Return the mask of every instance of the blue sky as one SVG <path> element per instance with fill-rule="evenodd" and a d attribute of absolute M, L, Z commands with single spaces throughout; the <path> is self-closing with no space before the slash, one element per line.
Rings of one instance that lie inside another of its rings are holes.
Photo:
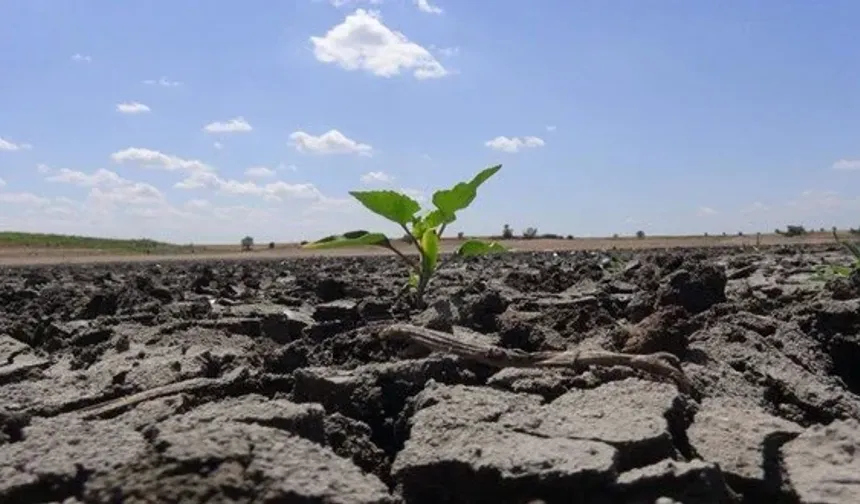
<path fill-rule="evenodd" d="M 769 231 L 793 222 L 815 227 L 860 226 L 860 54 L 855 47 L 860 3 L 853 1 L 803 2 L 573 1 L 342 0 L 129 2 L 101 1 L 4 0 L 0 4 L 0 218 L 1 228 L 165 239 L 182 242 L 232 242 L 249 233 L 259 241 L 308 239 L 355 228 L 391 230 L 385 221 L 360 209 L 346 194 L 351 189 L 388 188 L 406 191 L 427 205 L 433 190 L 468 178 L 482 168 L 501 162 L 504 168 L 480 190 L 478 198 L 450 230 L 478 234 L 498 232 L 503 225 L 580 236 L 634 233 L 663 234 Z"/>

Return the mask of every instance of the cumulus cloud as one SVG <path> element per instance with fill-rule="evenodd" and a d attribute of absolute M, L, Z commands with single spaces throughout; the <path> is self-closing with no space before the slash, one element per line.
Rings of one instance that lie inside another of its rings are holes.
<path fill-rule="evenodd" d="M 86 55 L 79 53 L 75 53 L 75 54 L 71 56 L 71 60 L 75 62 L 84 63 L 88 63 L 92 62 L 92 57 L 88 55 Z"/>
<path fill-rule="evenodd" d="M 426 13 L 435 14 L 443 14 L 444 10 L 434 5 L 430 4 L 429 0 L 413 0 L 413 2 L 417 7 L 421 11 Z"/>
<path fill-rule="evenodd" d="M 50 200 L 32 193 L 26 192 L 20 192 L 16 193 L 0 193 L 0 203 L 4 203 L 27 206 L 39 206 L 47 204 L 51 201 Z"/>
<path fill-rule="evenodd" d="M 27 150 L 33 147 L 29 144 L 25 143 L 15 143 L 0 137 L 0 151 L 10 151 Z"/>
<path fill-rule="evenodd" d="M 419 202 L 423 202 L 427 199 L 423 191 L 417 189 L 407 188 L 401 188 L 399 191 Z"/>
<path fill-rule="evenodd" d="M 410 70 L 416 79 L 428 79 L 445 77 L 449 73 L 441 63 L 424 47 L 408 39 L 403 33 L 391 29 L 383 23 L 378 13 L 359 9 L 347 16 L 343 22 L 333 27 L 323 36 L 310 36 L 316 59 L 320 62 L 337 65 L 346 70 L 362 70 L 381 77 L 391 77 Z"/>
<path fill-rule="evenodd" d="M 150 107 L 144 104 L 137 102 L 125 102 L 116 105 L 116 110 L 121 113 L 126 114 L 135 114 L 146 113 L 151 111 Z"/>
<path fill-rule="evenodd" d="M 202 128 L 208 133 L 226 133 L 247 132 L 252 131 L 252 127 L 242 116 L 225 121 L 217 121 L 207 124 Z"/>
<path fill-rule="evenodd" d="M 336 7 L 340 7 L 352 5 L 360 3 L 367 3 L 373 5 L 379 5 L 383 3 L 383 0 L 329 0 L 330 4 Z"/>
<path fill-rule="evenodd" d="M 304 152 L 308 152 L 327 155 L 330 154 L 354 154 L 366 156 L 372 155 L 373 149 L 370 145 L 358 142 L 347 137 L 335 128 L 317 136 L 301 131 L 296 131 L 290 135 L 290 142 L 297 151 Z"/>
<path fill-rule="evenodd" d="M 198 171 L 191 174 L 183 180 L 175 184 L 174 188 L 187 190 L 200 189 L 209 189 L 226 195 L 249 195 L 262 197 L 268 200 L 295 199 L 319 199 L 324 197 L 313 184 L 307 183 L 292 184 L 282 181 L 276 181 L 264 184 L 260 184 L 252 181 L 240 181 L 223 178 L 212 172 Z"/>
<path fill-rule="evenodd" d="M 860 170 L 860 159 L 855 159 L 851 160 L 847 159 L 842 159 L 835 162 L 832 166 L 832 169 L 849 171 L 854 170 Z"/>
<path fill-rule="evenodd" d="M 148 183 L 134 181 L 124 178 L 112 171 L 104 169 L 100 169 L 90 173 L 62 168 L 46 178 L 49 182 L 70 184 L 77 186 L 90 188 L 89 198 L 97 202 L 108 202 L 123 203 L 133 205 L 165 201 L 165 196 L 159 189 Z"/>
<path fill-rule="evenodd" d="M 142 167 L 163 169 L 170 171 L 209 171 L 213 169 L 210 166 L 198 160 L 188 160 L 177 156 L 165 154 L 159 151 L 143 148 L 131 147 L 120 151 L 115 152 L 110 156 L 114 162 L 136 164 Z"/>
<path fill-rule="evenodd" d="M 542 147 L 546 144 L 541 138 L 534 136 L 516 137 L 499 136 L 491 140 L 485 142 L 485 146 L 495 150 L 504 152 L 515 153 L 526 148 L 533 148 Z"/>
<path fill-rule="evenodd" d="M 179 87 L 182 83 L 178 81 L 169 80 L 165 77 L 161 77 L 158 79 L 148 79 L 143 81 L 144 84 L 149 85 L 164 87 Z"/>
<path fill-rule="evenodd" d="M 262 166 L 254 166 L 256 167 L 251 167 L 245 170 L 245 175 L 250 178 L 267 178 L 275 176 L 275 171 L 269 168 Z"/>
<path fill-rule="evenodd" d="M 373 171 L 363 174 L 360 178 L 361 182 L 368 185 L 373 184 L 381 183 L 383 184 L 392 182 L 393 178 L 389 175 L 384 172 L 380 171 Z"/>

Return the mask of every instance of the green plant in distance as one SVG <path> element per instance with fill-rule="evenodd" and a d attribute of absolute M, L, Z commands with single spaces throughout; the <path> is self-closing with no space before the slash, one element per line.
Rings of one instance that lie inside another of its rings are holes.
<path fill-rule="evenodd" d="M 418 260 L 404 254 L 395 248 L 388 237 L 383 233 L 360 230 L 352 231 L 339 235 L 332 235 L 304 245 L 308 249 L 324 249 L 368 245 L 386 248 L 398 255 L 410 267 L 410 275 L 405 287 L 412 290 L 417 304 L 423 304 L 423 297 L 431 278 L 440 265 L 440 241 L 446 227 L 455 221 L 458 212 L 467 208 L 476 198 L 478 188 L 492 176 L 501 169 L 501 164 L 484 169 L 467 182 L 461 182 L 448 189 L 437 190 L 432 197 L 434 208 L 423 213 L 419 203 L 407 195 L 392 190 L 353 191 L 349 193 L 367 209 L 397 224 L 414 239 L 410 240 L 418 252 Z M 470 257 L 506 251 L 505 247 L 498 243 L 472 239 L 461 244 L 451 257 Z"/>

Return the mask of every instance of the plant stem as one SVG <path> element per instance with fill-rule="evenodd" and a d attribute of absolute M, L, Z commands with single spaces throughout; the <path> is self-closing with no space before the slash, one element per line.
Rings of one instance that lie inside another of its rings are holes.
<path fill-rule="evenodd" d="M 388 248 L 401 258 L 408 265 L 417 270 L 419 269 L 419 265 L 411 258 L 410 258 L 398 250 L 391 244 Z"/>
<path fill-rule="evenodd" d="M 447 223 L 443 223 L 440 228 L 438 232 L 437 231 L 437 235 L 441 240 L 442 235 L 444 232 L 446 228 Z"/>
<path fill-rule="evenodd" d="M 420 237 L 415 237 L 405 225 L 401 224 L 402 229 L 410 236 L 412 237 L 412 241 L 419 253 L 423 261 L 424 253 L 423 248 L 420 243 Z"/>

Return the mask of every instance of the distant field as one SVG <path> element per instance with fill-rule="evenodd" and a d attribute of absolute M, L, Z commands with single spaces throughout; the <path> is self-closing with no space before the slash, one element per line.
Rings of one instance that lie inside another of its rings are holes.
<path fill-rule="evenodd" d="M 23 249 L 44 249 L 101 251 L 115 253 L 143 254 L 152 253 L 178 253 L 189 250 L 189 246 L 182 246 L 145 239 L 114 239 L 72 235 L 14 232 L 0 232 L 0 249 L 12 249 L 19 252 Z"/>
<path fill-rule="evenodd" d="M 292 257 L 321 255 L 330 256 L 387 254 L 386 250 L 376 247 L 314 251 L 302 249 L 299 243 L 277 243 L 270 250 L 269 243 L 257 243 L 251 251 L 242 251 L 240 244 L 204 245 L 180 245 L 145 239 L 130 240 L 66 235 L 11 232 L 0 232 L 0 264 L 13 265 L 29 264 L 99 262 L 139 260 L 223 259 Z M 509 249 L 521 251 L 562 251 L 624 249 L 652 249 L 756 245 L 756 235 L 699 236 L 651 236 L 640 239 L 635 237 L 557 238 L 517 239 L 500 241 Z M 761 234 L 759 243 L 763 246 L 786 244 L 811 244 L 834 243 L 831 232 L 812 232 L 802 236 L 791 238 L 775 234 Z M 456 238 L 446 238 L 441 245 L 444 252 L 453 251 L 463 240 Z M 396 247 L 405 252 L 413 252 L 410 245 L 400 240 L 395 240 Z"/>

